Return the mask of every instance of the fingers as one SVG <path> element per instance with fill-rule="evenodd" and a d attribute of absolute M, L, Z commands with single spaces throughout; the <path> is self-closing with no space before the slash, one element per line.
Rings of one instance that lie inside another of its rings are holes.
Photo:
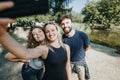
<path fill-rule="evenodd" d="M 11 1 L 4 2 L 6 1 L 2 2 L 0 2 L 0 11 L 2 11 L 6 9 L 10 8 L 14 6 L 14 3 Z"/>
<path fill-rule="evenodd" d="M 4 1 L 2 2 L 0 2 L 0 11 L 7 10 L 5 9 L 11 8 L 15 5 L 14 4 L 12 1 L 5 1 L 7 2 Z M 12 23 L 16 21 L 16 20 L 8 18 L 0 18 L 0 27 L 3 27 L 5 30 L 6 28 L 8 24 L 8 23 Z"/>
<path fill-rule="evenodd" d="M 16 20 L 8 18 L 0 18 L 0 27 L 3 27 L 6 31 L 8 23 L 12 23 L 16 22 Z"/>
<path fill-rule="evenodd" d="M 0 18 L 0 24 L 13 23 L 17 20 L 14 19 L 6 18 Z"/>
<path fill-rule="evenodd" d="M 14 3 L 11 1 L 5 1 L 7 2 L 3 1 L 5 2 L 0 2 L 0 11 L 2 11 L 6 9 L 10 8 L 14 6 Z M 3 24 L 12 23 L 16 21 L 14 19 L 6 18 L 0 18 L 0 25 L 5 25 Z"/>

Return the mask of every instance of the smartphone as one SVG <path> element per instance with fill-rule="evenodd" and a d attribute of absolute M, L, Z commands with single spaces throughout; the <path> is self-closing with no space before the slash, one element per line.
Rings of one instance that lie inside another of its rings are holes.
<path fill-rule="evenodd" d="M 48 0 L 0 0 L 0 2 L 7 1 L 13 1 L 14 3 L 14 7 L 0 12 L 0 17 L 4 17 L 15 18 L 21 17 L 34 15 L 41 14 L 45 14 L 49 12 L 49 4 Z"/>

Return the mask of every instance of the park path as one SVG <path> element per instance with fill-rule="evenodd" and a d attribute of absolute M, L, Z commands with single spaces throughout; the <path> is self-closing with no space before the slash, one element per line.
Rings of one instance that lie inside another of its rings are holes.
<path fill-rule="evenodd" d="M 86 60 L 88 64 L 90 72 L 91 78 L 91 80 L 120 80 L 120 54 L 116 54 L 115 52 L 116 50 L 112 48 L 109 48 L 104 46 L 93 44 L 92 44 L 90 49 L 87 51 L 86 56 Z M 0 80 L 22 80 L 21 73 L 20 74 L 22 64 L 20 63 L 13 63 L 8 61 L 4 59 L 4 56 L 1 56 L 0 59 L 1 57 L 0 68 Z M 77 77 L 77 76 L 74 72 L 72 75 L 72 80 L 78 80 Z M 81 68 L 84 75 L 83 69 L 84 71 L 84 68 Z"/>
<path fill-rule="evenodd" d="M 120 54 L 116 54 L 115 51 L 116 51 L 115 49 L 103 46 L 94 44 L 93 43 L 89 51 L 87 51 L 86 56 L 86 60 L 88 64 L 90 70 L 91 80 L 120 80 Z M 78 80 L 77 77 L 78 76 L 74 73 L 73 72 L 72 79 L 73 80 Z M 82 72 L 83 74 L 83 69 L 85 68 L 82 68 Z M 83 77 L 84 79 L 84 76 Z"/>

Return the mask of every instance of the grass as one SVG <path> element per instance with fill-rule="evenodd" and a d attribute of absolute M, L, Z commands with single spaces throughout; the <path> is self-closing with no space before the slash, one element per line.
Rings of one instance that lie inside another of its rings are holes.
<path fill-rule="evenodd" d="M 94 30 L 93 33 L 92 31 L 90 35 L 89 33 L 90 40 L 95 43 L 96 43 L 107 46 L 114 48 L 120 48 L 120 37 L 117 36 L 120 36 L 120 32 L 114 32 L 108 31 L 110 32 L 106 31 L 102 31 Z"/>
<path fill-rule="evenodd" d="M 73 26 L 74 29 L 86 32 L 88 34 L 91 41 L 91 42 L 99 44 L 110 47 L 118 49 L 119 47 L 120 49 L 120 36 L 119 38 L 120 34 L 120 30 L 117 29 L 116 32 L 114 29 L 114 32 L 111 28 L 111 30 L 105 30 L 107 31 L 103 30 L 91 30 L 89 26 L 89 25 L 84 24 L 82 23 L 83 24 L 74 23 Z"/>

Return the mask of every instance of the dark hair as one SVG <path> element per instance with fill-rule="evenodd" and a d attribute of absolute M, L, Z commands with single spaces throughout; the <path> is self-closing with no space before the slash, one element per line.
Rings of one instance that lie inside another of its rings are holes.
<path fill-rule="evenodd" d="M 37 47 L 40 43 L 35 40 L 33 36 L 32 31 L 36 28 L 40 29 L 45 33 L 42 27 L 40 26 L 33 26 L 30 30 L 27 37 L 28 37 L 27 44 L 27 48 L 33 48 Z"/>
<path fill-rule="evenodd" d="M 71 15 L 67 14 L 65 14 L 61 16 L 59 20 L 59 24 L 61 24 L 62 20 L 66 19 L 70 19 L 72 22 L 72 18 Z"/>

